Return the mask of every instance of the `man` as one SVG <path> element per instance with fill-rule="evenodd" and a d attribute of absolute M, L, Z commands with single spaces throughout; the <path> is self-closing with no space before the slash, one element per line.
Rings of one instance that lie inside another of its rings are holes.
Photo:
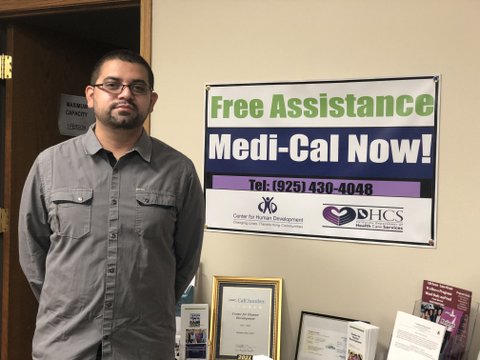
<path fill-rule="evenodd" d="M 96 122 L 85 134 L 45 150 L 37 158 L 26 180 L 20 208 L 19 243 L 21 266 L 39 303 L 36 328 L 33 340 L 33 359 L 60 360 L 102 359 L 107 360 L 170 360 L 174 358 L 175 332 L 175 305 L 197 270 L 201 249 L 204 221 L 203 193 L 192 162 L 174 149 L 146 134 L 143 129 L 145 119 L 154 107 L 158 95 L 153 92 L 154 78 L 150 66 L 138 55 L 129 51 L 119 50 L 105 55 L 94 68 L 90 84 L 86 88 L 87 105 L 94 110 Z"/>

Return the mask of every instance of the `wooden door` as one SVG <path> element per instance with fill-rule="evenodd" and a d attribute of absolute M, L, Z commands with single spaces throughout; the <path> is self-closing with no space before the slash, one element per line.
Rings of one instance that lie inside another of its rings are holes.
<path fill-rule="evenodd" d="M 106 43 L 99 44 L 80 36 L 55 31 L 23 24 L 25 18 L 38 18 L 37 14 L 52 14 L 59 15 L 86 10 L 96 12 L 100 9 L 104 12 L 122 8 L 129 11 L 135 7 L 140 10 L 140 34 L 136 47 L 149 62 L 151 54 L 151 18 L 152 0 L 44 0 L 0 0 L 0 31 L 7 34 L 5 42 L 0 39 L 3 52 L 13 56 L 13 79 L 4 81 L 1 91 L 0 110 L 3 114 L 4 123 L 0 128 L 4 141 L 0 143 L 4 149 L 3 174 L 3 206 L 10 212 L 10 228 L 3 236 L 2 295 L 1 360 L 31 360 L 31 344 L 38 305 L 25 279 L 18 262 L 18 236 L 17 232 L 18 210 L 23 184 L 32 163 L 40 151 L 66 138 L 59 135 L 57 123 L 59 98 L 60 94 L 84 95 L 84 88 L 89 80 L 91 68 L 100 55 L 106 51 L 119 46 Z M 99 22 L 98 27 L 91 31 L 105 32 L 104 23 Z M 116 21 L 125 27 L 132 26 L 131 22 Z M 116 22 L 115 16 L 108 16 L 111 22 Z"/>
<path fill-rule="evenodd" d="M 17 236 L 18 210 L 23 184 L 30 168 L 37 154 L 47 147 L 66 139 L 58 131 L 58 114 L 60 94 L 84 95 L 84 87 L 88 82 L 91 69 L 97 58 L 106 50 L 56 33 L 29 27 L 10 24 L 7 28 L 7 53 L 13 56 L 14 69 L 13 79 L 6 81 L 5 118 L 4 207 L 10 211 L 10 228 L 4 235 L 3 278 L 2 341 L 1 358 L 15 360 L 31 359 L 31 341 L 33 333 L 37 308 L 37 304 L 19 266 Z"/>

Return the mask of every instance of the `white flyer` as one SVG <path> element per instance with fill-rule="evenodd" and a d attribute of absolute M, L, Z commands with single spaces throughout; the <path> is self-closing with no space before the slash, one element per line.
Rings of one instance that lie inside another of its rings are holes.
<path fill-rule="evenodd" d="M 444 326 L 398 310 L 397 314 L 387 360 L 437 360 L 439 356 L 442 343 L 444 336 L 445 330 Z"/>

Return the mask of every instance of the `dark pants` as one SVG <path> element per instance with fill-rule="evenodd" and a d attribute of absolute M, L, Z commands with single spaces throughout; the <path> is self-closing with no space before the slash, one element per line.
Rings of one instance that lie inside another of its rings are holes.
<path fill-rule="evenodd" d="M 98 348 L 95 360 L 101 360 L 102 358 L 102 345 L 101 343 L 98 347 Z"/>

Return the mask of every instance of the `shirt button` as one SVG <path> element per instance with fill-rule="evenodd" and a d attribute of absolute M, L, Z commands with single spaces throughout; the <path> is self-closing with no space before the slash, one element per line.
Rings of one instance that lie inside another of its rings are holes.
<path fill-rule="evenodd" d="M 103 337 L 103 341 L 104 340 L 108 341 L 110 337 L 108 336 L 110 335 L 104 335 Z"/>
<path fill-rule="evenodd" d="M 112 307 L 112 303 L 110 302 L 108 302 L 104 305 L 108 308 L 111 308 Z"/>
<path fill-rule="evenodd" d="M 83 200 L 83 197 L 79 197 L 76 199 L 80 202 L 84 201 Z"/>
<path fill-rule="evenodd" d="M 149 199 L 147 197 L 146 199 L 145 197 L 144 202 L 148 204 L 149 203 Z"/>
<path fill-rule="evenodd" d="M 115 272 L 115 268 L 113 267 L 112 267 L 108 269 L 109 274 L 110 273 L 114 273 Z"/>
<path fill-rule="evenodd" d="M 111 239 L 115 239 L 116 238 L 116 234 L 115 233 L 111 233 L 110 236 Z"/>
<path fill-rule="evenodd" d="M 115 199 L 114 198 L 111 202 L 112 205 L 117 205 L 117 200 Z"/>

